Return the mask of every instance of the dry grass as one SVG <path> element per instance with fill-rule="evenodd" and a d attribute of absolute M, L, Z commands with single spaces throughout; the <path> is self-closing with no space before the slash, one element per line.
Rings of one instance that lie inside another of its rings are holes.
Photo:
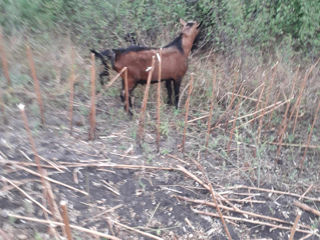
<path fill-rule="evenodd" d="M 188 100 L 188 114 L 183 125 L 184 111 L 183 106 L 178 110 L 165 106 L 161 107 L 161 118 L 155 107 L 159 102 L 156 85 L 151 85 L 148 99 L 142 105 L 146 112 L 143 122 L 145 141 L 142 156 L 133 156 L 134 148 L 127 143 L 134 143 L 144 87 L 138 87 L 135 91 L 136 101 L 133 119 L 129 120 L 123 109 L 119 97 L 121 81 L 116 79 L 114 84 L 103 91 L 98 82 L 91 90 L 100 92 L 96 99 L 97 127 L 97 137 L 104 143 L 115 137 L 123 149 L 117 156 L 123 160 L 138 161 L 151 161 L 157 159 L 168 158 L 169 154 L 178 162 L 189 166 L 189 159 L 198 159 L 208 175 L 208 179 L 195 178 L 211 191 L 215 206 L 222 203 L 217 202 L 216 188 L 220 188 L 238 181 L 254 186 L 272 186 L 277 189 L 286 189 L 293 192 L 312 184 L 316 185 L 319 178 L 319 150 L 318 111 L 314 111 L 320 88 L 319 80 L 320 70 L 316 66 L 306 79 L 305 74 L 312 65 L 301 66 L 301 72 L 295 72 L 296 65 L 279 60 L 276 66 L 273 61 L 265 65 L 258 56 L 227 57 L 210 52 L 196 53 L 189 61 L 190 67 L 182 83 L 181 90 L 181 107 Z M 49 110 L 46 117 L 50 120 L 57 116 L 67 116 L 68 104 L 74 103 L 73 114 L 75 125 L 73 129 L 74 134 L 80 136 L 84 128 L 88 129 L 88 121 L 80 121 L 89 115 L 90 100 L 90 64 L 89 51 L 85 51 L 78 45 L 71 54 L 72 42 L 61 37 L 53 45 L 30 42 L 45 105 Z M 28 113 L 34 121 L 39 114 L 34 104 L 36 97 L 29 72 L 22 38 L 18 36 L 6 40 L 8 61 L 13 88 L 3 90 L 4 108 L 13 117 L 15 104 L 21 101 L 29 103 Z M 101 162 L 94 163 L 78 162 L 76 166 L 65 165 L 70 168 L 105 167 Z M 159 129 L 162 135 L 159 144 L 160 154 L 153 150 L 157 140 L 153 137 L 155 129 Z M 195 73 L 191 100 L 187 96 L 190 71 Z M 117 225 L 148 237 L 146 232 L 135 229 L 116 221 L 110 224 Z M 68 124 L 67 117 L 64 124 L 60 117 L 59 124 L 50 124 L 63 133 Z M 292 231 L 291 236 L 300 229 L 291 223 L 283 229 Z M 301 169 L 308 170 L 298 176 L 296 169 L 304 153 Z M 204 213 L 197 208 L 194 213 L 205 214 L 223 219 L 222 214 Z M 184 156 L 180 155 L 176 146 L 183 141 Z M 62 186 L 82 194 L 86 192 L 68 185 Z M 242 222 L 246 219 L 229 217 L 224 220 Z M 31 172 L 20 166 L 16 168 L 37 176 L 35 172 Z M 61 184 L 46 176 L 45 180 L 57 184 Z M 310 132 L 306 145 L 302 145 L 306 140 L 305 132 Z M 148 168 L 140 163 L 135 165 L 144 170 Z M 251 206 L 260 201 L 249 199 Z M 299 114 L 295 115 L 295 105 L 299 106 Z M 250 220 L 254 224 L 264 224 L 265 222 Z M 191 168 L 192 174 L 201 176 L 197 171 Z M 113 71 L 111 78 L 117 79 L 117 75 Z M 162 91 L 162 98 L 166 98 L 166 91 Z M 177 171 L 175 165 L 167 169 Z M 267 222 L 266 226 L 279 227 Z M 304 86 L 303 90 L 291 86 Z M 201 155 L 202 150 L 206 150 L 206 156 Z M 270 194 L 286 194 L 271 191 Z M 159 128 L 157 124 L 157 119 L 161 119 Z M 290 119 L 290 114 L 298 120 Z M 68 80 L 71 74 L 72 85 Z M 123 165 L 125 169 L 130 169 L 127 165 Z M 277 149 L 274 144 L 282 146 Z M 67 233 L 69 240 L 72 234 Z M 252 190 L 263 191 L 261 188 Z M 3 87 L 5 82 L 0 82 Z M 37 130 L 34 123 L 33 129 Z M 79 127 L 79 121 L 83 126 Z M 282 127 L 279 133 L 280 123 Z"/>

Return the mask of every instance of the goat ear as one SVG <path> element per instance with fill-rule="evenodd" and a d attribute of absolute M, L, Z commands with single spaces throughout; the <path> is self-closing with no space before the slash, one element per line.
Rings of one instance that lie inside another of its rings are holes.
<path fill-rule="evenodd" d="M 201 21 L 197 26 L 197 28 L 201 28 L 199 27 L 202 25 L 203 21 Z"/>
<path fill-rule="evenodd" d="M 180 18 L 180 22 L 184 27 L 186 24 L 186 22 L 184 20 Z"/>

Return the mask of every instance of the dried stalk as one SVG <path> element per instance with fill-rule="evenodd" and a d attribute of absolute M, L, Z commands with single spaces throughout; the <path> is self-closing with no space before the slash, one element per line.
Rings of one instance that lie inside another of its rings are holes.
<path fill-rule="evenodd" d="M 61 209 L 63 218 L 64 227 L 64 231 L 66 234 L 66 236 L 68 240 L 72 240 L 73 239 L 72 237 L 70 225 L 69 220 L 66 203 L 66 201 L 61 201 L 60 204 Z"/>
<path fill-rule="evenodd" d="M 74 89 L 75 75 L 74 71 L 75 65 L 75 57 L 74 48 L 72 48 L 71 58 L 72 60 L 71 65 L 71 69 L 70 86 L 70 90 L 69 107 L 69 113 L 70 129 L 70 133 L 72 136 L 73 126 L 73 111 L 74 93 Z"/>
<path fill-rule="evenodd" d="M 227 226 L 225 222 L 224 217 L 221 211 L 217 201 L 216 196 L 217 195 L 214 191 L 211 183 L 203 167 L 197 160 L 193 159 L 193 161 L 196 165 L 197 167 L 202 173 L 205 178 L 206 181 L 209 188 L 209 192 L 211 193 L 211 198 L 212 196 L 213 201 L 216 206 L 215 206 L 218 213 L 223 226 L 227 236 L 229 240 L 233 240 L 232 239 Z M 199 157 L 200 159 L 200 154 Z"/>
<path fill-rule="evenodd" d="M 70 228 L 86 233 L 99 237 L 101 237 L 112 240 L 120 240 L 119 238 L 106 234 L 102 233 L 92 230 L 71 224 L 70 227 Z M 24 220 L 29 221 L 36 222 L 49 225 L 64 226 L 64 223 L 59 222 L 55 221 L 51 221 L 40 219 L 22 216 L 14 214 L 10 214 L 9 212 L 8 216 L 15 218 Z"/>
<path fill-rule="evenodd" d="M 257 112 L 259 108 L 259 105 L 261 104 L 259 104 L 262 98 L 264 91 L 265 87 L 265 83 L 263 81 L 263 86 L 259 95 L 259 96 L 258 100 L 256 104 L 255 111 L 253 112 Z M 252 127 L 254 123 L 254 122 L 253 120 L 251 123 Z M 255 115 L 252 116 L 255 118 Z M 263 114 L 262 117 L 264 116 Z"/>
<path fill-rule="evenodd" d="M 280 225 L 273 224 L 268 222 L 265 222 L 254 220 L 243 218 L 227 216 L 224 217 L 227 219 L 228 219 L 240 222 L 246 222 L 254 224 L 262 225 L 270 227 L 274 229 L 291 230 L 291 228 Z M 201 211 L 197 210 L 192 208 L 193 212 L 204 215 L 215 217 L 219 217 L 219 215 L 214 213 Z M 312 230 L 310 230 L 296 229 L 297 232 L 305 233 L 308 234 L 313 233 Z"/>
<path fill-rule="evenodd" d="M 189 84 L 190 84 L 189 87 L 187 99 L 185 105 L 185 109 L 186 109 L 185 113 L 184 124 L 183 137 L 181 147 L 182 152 L 184 153 L 184 149 L 186 137 L 186 132 L 188 124 L 188 120 L 189 108 L 191 94 L 193 89 L 194 73 L 191 73 L 191 76 Z"/>
<path fill-rule="evenodd" d="M 290 102 L 288 102 L 286 106 L 286 109 L 283 116 L 283 119 L 278 132 L 278 139 L 279 139 L 277 152 L 276 155 L 277 156 L 279 156 L 282 146 L 283 137 L 288 125 L 288 120 L 287 122 L 289 108 L 290 106 Z M 294 93 L 295 86 L 296 80 L 298 76 L 299 68 L 296 71 L 295 76 L 294 78 L 292 87 L 290 96 L 293 97 Z"/>
<path fill-rule="evenodd" d="M 260 115 L 236 127 L 237 128 L 241 127 L 257 119 L 258 119 L 264 115 L 265 115 L 271 112 L 272 113 L 273 111 L 286 103 L 291 101 L 293 99 L 291 98 L 283 102 L 277 102 L 274 104 L 270 106 L 273 106 L 271 110 L 264 112 L 264 114 L 260 114 Z M 234 120 L 228 121 L 230 122 L 240 119 L 244 118 L 244 116 L 242 116 L 237 119 L 232 119 Z"/>
<path fill-rule="evenodd" d="M 213 129 L 217 128 L 221 121 L 224 117 L 226 113 L 228 113 L 231 108 L 232 108 L 234 100 L 235 100 L 235 96 L 239 94 L 241 89 L 243 88 L 241 86 L 240 88 L 237 93 L 238 94 L 234 94 L 233 93 L 232 98 L 230 102 L 225 111 L 216 122 L 214 127 L 211 128 L 211 130 L 215 130 Z M 234 119 L 233 120 L 226 122 L 228 123 L 232 122 Z"/>
<path fill-rule="evenodd" d="M 299 199 L 299 202 L 305 195 L 306 197 L 306 194 L 310 192 L 313 187 L 313 184 L 311 184 L 307 189 L 301 196 Z"/>
<path fill-rule="evenodd" d="M 270 113 L 268 121 L 267 127 L 268 129 L 271 123 L 274 112 L 274 111 L 276 108 L 276 104 L 274 104 L 274 106 L 269 113 Z M 280 97 L 280 93 L 281 95 L 280 91 L 279 91 L 276 97 L 275 102 L 277 103 Z"/>
<path fill-rule="evenodd" d="M 312 208 L 305 204 L 301 203 L 297 201 L 296 202 L 295 200 L 294 205 L 306 211 L 313 213 L 313 214 L 318 216 L 319 218 L 320 216 L 320 211 L 317 210 Z"/>
<path fill-rule="evenodd" d="M 242 189 L 242 188 L 250 190 L 266 192 L 272 193 L 276 194 L 285 195 L 291 196 L 304 199 L 307 200 L 318 202 L 320 202 L 320 198 L 314 198 L 303 196 L 302 196 L 298 194 L 287 192 L 277 190 L 261 188 L 245 186 L 246 185 L 238 185 L 240 186 L 230 187 L 226 188 L 229 189 Z"/>
<path fill-rule="evenodd" d="M 163 238 L 158 237 L 154 235 L 141 231 L 135 228 L 130 227 L 126 225 L 120 223 L 111 219 L 108 219 L 115 224 L 120 226 L 128 230 L 138 233 L 151 239 L 159 240 L 163 240 Z"/>
<path fill-rule="evenodd" d="M 236 128 L 236 121 L 233 121 L 232 128 L 230 131 L 229 140 L 227 147 L 227 151 L 228 153 L 230 152 L 230 148 L 232 141 L 233 136 L 235 128 Z M 240 106 L 242 102 L 241 103 L 240 99 L 236 107 L 235 114 L 235 118 L 238 118 Z M 242 88 L 240 96 L 241 94 L 242 96 L 244 88 Z"/>
<path fill-rule="evenodd" d="M 209 185 L 212 198 L 216 206 L 216 209 L 218 213 L 223 226 L 227 236 L 229 240 L 232 240 L 232 238 L 230 234 L 227 226 L 225 222 L 224 217 L 221 211 L 216 198 L 216 194 L 214 193 L 213 188 L 211 184 L 212 183 L 207 184 Z"/>
<path fill-rule="evenodd" d="M 279 218 L 272 217 L 248 211 L 245 211 L 237 208 L 237 209 L 230 207 L 228 207 L 222 204 L 219 204 L 218 206 L 219 208 L 224 210 L 238 213 L 243 215 L 247 217 L 248 216 L 258 218 L 269 221 L 278 222 L 276 223 L 286 224 L 290 225 L 291 223 L 286 221 Z M 192 203 L 204 205 L 216 208 L 217 207 L 216 203 L 202 200 L 196 199 L 192 199 L 190 198 L 177 195 L 173 195 L 173 197 L 174 197 L 181 200 Z M 308 228 L 308 226 L 301 225 L 301 227 L 309 229 Z"/>
<path fill-rule="evenodd" d="M 299 173 L 301 173 L 303 169 L 303 166 L 305 159 L 308 147 L 310 143 L 313 131 L 313 129 L 317 120 L 318 115 L 320 108 L 320 98 L 319 96 L 318 103 L 318 104 L 313 121 L 308 137 L 306 145 L 307 146 L 304 150 L 304 152 L 303 156 L 300 161 L 299 166 Z"/>
<path fill-rule="evenodd" d="M 143 99 L 139 120 L 138 130 L 137 141 L 140 147 L 141 144 L 141 141 L 143 137 L 144 128 L 145 118 L 145 113 L 147 105 L 149 90 L 152 76 L 154 69 L 155 59 L 154 55 L 152 58 L 151 69 L 149 70 L 146 87 L 145 90 Z"/>
<path fill-rule="evenodd" d="M 158 75 L 157 94 L 157 101 L 156 118 L 157 118 L 156 123 L 156 140 L 157 152 L 161 151 L 160 150 L 160 126 L 161 120 L 160 122 L 161 104 L 161 77 L 162 63 L 161 58 L 162 60 L 162 48 L 160 48 L 159 55 L 157 52 L 158 62 Z"/>
<path fill-rule="evenodd" d="M 298 117 L 299 111 L 300 106 L 303 93 L 304 89 L 305 89 L 306 83 L 311 73 L 318 63 L 319 63 L 320 59 L 319 57 L 318 59 L 314 65 L 312 65 L 305 75 L 301 85 L 299 95 L 297 100 L 297 104 L 294 107 L 294 109 L 291 115 L 289 119 L 291 119 L 291 116 L 295 109 L 296 113 L 294 123 L 293 129 L 292 132 L 294 134 Z"/>
<path fill-rule="evenodd" d="M 34 199 L 26 192 L 18 186 L 15 183 L 8 179 L 3 176 L 2 175 L 2 180 L 6 181 L 7 182 L 12 185 L 12 186 L 18 190 L 24 195 L 31 201 L 41 208 L 44 211 L 51 215 L 52 213 L 44 206 L 40 203 L 38 202 Z"/>
<path fill-rule="evenodd" d="M 52 214 L 55 219 L 59 219 L 57 215 L 56 206 L 52 192 L 49 184 L 46 180 L 46 173 L 43 169 L 40 164 L 40 159 L 36 150 L 36 146 L 29 127 L 28 120 L 27 116 L 24 109 L 25 106 L 23 104 L 19 104 L 19 109 L 20 109 L 25 128 L 26 129 L 29 140 L 32 150 L 34 154 L 36 165 L 37 163 L 38 174 L 40 177 L 41 182 L 43 187 L 43 193 L 44 199 L 46 199 L 47 200 Z"/>
<path fill-rule="evenodd" d="M 128 114 L 129 112 L 129 98 L 128 83 L 128 70 L 126 67 L 126 70 L 124 72 L 124 79 L 125 95 L 125 109 Z"/>
<path fill-rule="evenodd" d="M 88 194 L 88 193 L 73 187 L 64 183 L 58 181 L 46 176 L 43 176 L 44 179 L 50 182 L 63 186 L 72 190 L 76 192 L 82 193 L 82 194 L 87 196 Z M 24 167 L 17 165 L 16 164 L 16 168 L 18 168 L 30 173 L 36 176 L 42 177 L 41 176 L 41 175 L 34 171 Z"/>
<path fill-rule="evenodd" d="M 211 130 L 211 124 L 213 112 L 214 107 L 215 93 L 216 83 L 216 79 L 217 71 L 215 67 L 214 71 L 214 75 L 212 81 L 212 96 L 210 106 L 209 115 L 207 125 L 207 132 L 205 142 L 205 148 L 209 147 L 208 146 L 209 139 Z"/>
<path fill-rule="evenodd" d="M 113 79 L 109 81 L 109 83 L 103 88 L 105 89 L 109 88 L 123 73 L 123 72 L 127 71 L 127 67 L 124 67 Z"/>
<path fill-rule="evenodd" d="M 188 171 L 183 167 L 179 165 L 177 166 L 177 170 L 178 170 L 184 173 L 189 177 L 200 184 L 207 190 L 210 192 L 210 188 L 208 184 L 204 183 L 203 181 L 193 174 Z M 219 197 L 220 198 L 231 206 L 232 206 L 233 210 L 234 209 L 240 210 L 238 208 L 227 199 L 222 196 L 223 195 L 217 194 Z M 209 180 L 208 183 L 210 183 Z"/>
<path fill-rule="evenodd" d="M 34 89 L 36 94 L 39 107 L 40 111 L 41 119 L 41 124 L 44 125 L 45 123 L 44 112 L 44 108 L 41 95 L 39 82 L 36 74 L 35 65 L 33 59 L 32 52 L 31 48 L 27 45 L 27 56 L 29 64 L 29 66 L 31 70 L 31 74 L 34 81 Z"/>
<path fill-rule="evenodd" d="M 9 75 L 8 64 L 7 58 L 5 53 L 3 41 L 2 29 L 0 27 L 0 52 L 2 64 L 3 70 L 4 75 L 7 81 L 7 85 L 10 86 L 11 86 L 11 80 Z"/>
<path fill-rule="evenodd" d="M 91 55 L 91 102 L 89 119 L 90 123 L 89 138 L 89 140 L 93 140 L 95 137 L 96 121 L 96 117 L 95 98 L 95 61 L 95 57 L 93 53 Z"/>
<path fill-rule="evenodd" d="M 293 240 L 294 239 L 294 235 L 296 231 L 297 226 L 300 219 L 302 213 L 300 212 L 302 211 L 298 211 L 298 213 L 295 219 L 295 221 L 292 227 L 290 232 L 290 236 L 289 240 Z"/>

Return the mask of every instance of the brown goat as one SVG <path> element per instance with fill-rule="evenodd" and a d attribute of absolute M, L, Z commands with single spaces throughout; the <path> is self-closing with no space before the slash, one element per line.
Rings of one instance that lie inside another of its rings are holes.
<path fill-rule="evenodd" d="M 179 20 L 183 27 L 179 36 L 170 43 L 162 48 L 162 64 L 161 71 L 162 81 L 166 81 L 166 86 L 168 94 L 168 104 L 172 104 L 171 95 L 172 97 L 172 91 L 171 82 L 174 82 L 175 102 L 176 107 L 178 107 L 180 83 L 187 70 L 188 66 L 188 59 L 193 43 L 199 32 L 200 23 L 193 21 L 186 22 L 181 19 Z M 100 75 L 101 82 L 103 85 L 103 76 L 109 76 L 108 66 L 105 57 L 112 61 L 111 62 L 112 66 L 115 71 L 119 72 L 126 66 L 128 70 L 128 83 L 129 95 L 130 95 L 138 83 L 145 84 L 148 76 L 148 71 L 146 71 L 151 64 L 152 56 L 155 56 L 159 52 L 159 48 L 155 48 L 135 46 L 133 46 L 123 49 L 118 49 L 106 50 L 100 53 L 93 50 L 91 50 L 95 55 L 101 59 L 105 69 Z M 153 73 L 151 83 L 156 83 L 158 74 L 158 65 L 157 63 Z M 124 81 L 122 81 L 122 92 L 121 97 L 124 101 Z M 130 106 L 132 105 L 130 100 Z"/>

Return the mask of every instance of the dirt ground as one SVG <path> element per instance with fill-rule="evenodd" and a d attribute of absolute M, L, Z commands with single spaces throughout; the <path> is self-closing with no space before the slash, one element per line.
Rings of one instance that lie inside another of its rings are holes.
<path fill-rule="evenodd" d="M 257 187 L 256 167 L 246 160 L 245 155 L 237 156 L 243 164 L 227 161 L 213 151 L 205 154 L 200 147 L 201 143 L 195 144 L 200 135 L 197 131 L 187 134 L 186 150 L 184 155 L 178 150 L 181 143 L 181 129 L 173 124 L 166 136 L 162 135 L 160 153 L 156 153 L 154 127 L 149 120 L 146 126 L 145 139 L 141 150 L 136 147 L 136 137 L 137 115 L 131 119 L 124 113 L 118 98 L 102 98 L 98 103 L 96 140 L 88 142 L 88 123 L 86 115 L 79 110 L 75 111 L 73 136 L 69 132 L 66 107 L 46 106 L 46 125 L 42 128 L 36 115 L 27 107 L 26 111 L 38 154 L 49 178 L 58 182 L 50 182 L 56 203 L 66 199 L 71 224 L 79 226 L 123 239 L 153 239 L 143 234 L 151 234 L 161 239 L 227 239 L 223 226 L 219 217 L 206 216 L 198 211 L 217 214 L 216 208 L 205 204 L 213 201 L 210 192 L 202 185 L 180 170 L 185 169 L 203 181 L 207 180 L 192 159 L 196 159 L 204 168 L 218 199 L 232 239 L 288 239 L 299 208 L 293 204 L 296 200 L 303 203 L 314 209 L 320 209 L 320 188 L 315 174 L 305 181 L 290 180 L 289 168 L 286 164 L 275 167 L 273 158 L 263 160 L 269 163 L 262 174 L 259 188 L 252 189 L 248 187 Z M 0 179 L 0 239 L 55 239 L 49 232 L 48 225 L 11 216 L 16 215 L 45 220 L 44 212 L 30 198 L 48 207 L 43 198 L 40 178 L 29 170 L 37 171 L 34 160 L 34 155 L 18 109 L 9 108 L 6 113 L 8 124 L 0 123 Z M 299 229 L 309 233 L 296 232 L 293 239 L 319 239 L 320 222 L 318 216 L 303 209 L 299 224 Z M 76 230 L 72 230 L 73 239 L 104 239 Z M 280 183 L 273 175 L 286 175 L 287 179 Z M 174 110 L 167 106 L 164 111 L 169 115 L 174 115 Z M 183 117 L 181 113 L 172 117 L 172 122 Z M 56 231 L 62 235 L 62 229 L 56 226 Z M 215 149 L 222 148 L 218 142 Z M 298 198 L 306 192 L 305 198 Z M 312 183 L 312 188 L 306 191 Z"/>

